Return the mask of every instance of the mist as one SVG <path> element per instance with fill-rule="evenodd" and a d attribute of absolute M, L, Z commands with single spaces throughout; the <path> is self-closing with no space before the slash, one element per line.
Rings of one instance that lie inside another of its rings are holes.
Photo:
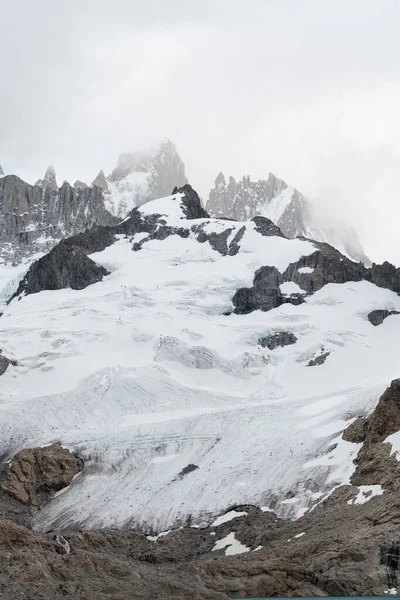
<path fill-rule="evenodd" d="M 108 174 L 115 166 L 120 153 L 148 149 L 167 137 L 174 142 L 184 162 L 190 183 L 205 199 L 219 171 L 239 177 L 266 178 L 270 170 L 337 217 L 354 226 L 368 255 L 375 261 L 389 260 L 400 266 L 400 247 L 398 243 L 400 138 L 400 42 L 398 31 L 400 4 L 392 0 L 301 0 L 225 0 L 194 2 L 155 0 L 144 3 L 130 0 L 82 0 L 75 2 L 40 0 L 0 0 L 1 35 L 0 162 L 6 173 L 15 173 L 31 183 L 43 175 L 49 163 L 55 166 L 59 183 L 65 179 L 91 182 L 101 167 Z"/>

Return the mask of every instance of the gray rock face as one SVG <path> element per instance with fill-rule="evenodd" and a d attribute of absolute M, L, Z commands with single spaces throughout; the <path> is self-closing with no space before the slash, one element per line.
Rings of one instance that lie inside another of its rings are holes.
<path fill-rule="evenodd" d="M 258 342 L 261 347 L 266 348 L 273 350 L 279 347 L 286 347 L 284 346 L 295 344 L 297 340 L 296 336 L 292 332 L 282 331 L 280 332 L 276 332 L 267 336 L 260 337 Z"/>
<path fill-rule="evenodd" d="M 175 147 L 170 140 L 162 143 L 158 150 L 153 154 L 146 154 L 136 153 L 124 154 L 119 157 L 118 166 L 112 173 L 109 179 L 112 182 L 119 181 L 134 172 L 150 174 L 150 178 L 146 201 L 170 195 L 172 190 L 176 187 L 181 187 L 188 183 L 185 173 L 185 167 L 177 152 Z"/>
<path fill-rule="evenodd" d="M 108 191 L 108 184 L 105 176 L 103 170 L 100 170 L 99 174 L 95 178 L 92 183 L 92 186 L 96 186 L 103 190 L 104 191 Z"/>
<path fill-rule="evenodd" d="M 325 363 L 326 360 L 330 353 L 329 351 L 325 352 L 323 347 L 322 349 L 321 347 L 321 354 L 320 354 L 313 359 L 312 359 L 308 362 L 306 366 L 311 367 L 316 366 L 320 366 Z"/>
<path fill-rule="evenodd" d="M 4 176 L 5 174 L 1 165 L 0 166 L 0 177 Z"/>
<path fill-rule="evenodd" d="M 209 218 L 208 214 L 203 207 L 200 199 L 197 193 L 189 184 L 185 184 L 184 186 L 180 187 L 174 187 L 172 194 L 176 194 L 180 193 L 185 195 L 184 196 L 181 201 L 181 207 L 186 218 L 186 219 L 193 220 L 201 218 Z"/>
<path fill-rule="evenodd" d="M 302 236 L 322 242 L 327 242 L 338 248 L 354 260 L 370 264 L 354 231 L 343 223 L 336 223 L 332 224 L 331 219 L 325 217 L 317 219 L 308 200 L 297 190 L 270 173 L 268 180 L 251 181 L 249 176 L 245 176 L 238 182 L 231 176 L 227 185 L 224 175 L 220 173 L 216 179 L 214 188 L 210 192 L 206 207 L 211 216 L 220 218 L 225 217 L 240 221 L 250 220 L 257 216 L 263 216 L 272 220 L 280 229 L 285 237 L 292 238 Z"/>
<path fill-rule="evenodd" d="M 58 190 L 58 187 L 56 179 L 56 175 L 55 170 L 53 166 L 49 166 L 47 170 L 43 179 L 42 180 L 38 180 L 35 185 L 36 185 L 43 188 L 44 190 L 49 189 L 56 191 Z"/>
<path fill-rule="evenodd" d="M 54 190 L 49 187 L 45 189 L 39 185 L 32 186 L 13 175 L 0 178 L 0 253 L 3 257 L 18 261 L 18 257 L 31 254 L 37 251 L 46 251 L 55 245 L 59 239 L 73 235 L 97 224 L 112 224 L 119 221 L 107 212 L 104 205 L 103 192 L 99 187 L 74 189 L 66 182 L 60 189 Z"/>
<path fill-rule="evenodd" d="M 368 315 L 368 319 L 372 325 L 377 326 L 383 323 L 384 320 L 388 317 L 392 315 L 396 315 L 400 314 L 398 311 L 392 310 L 391 311 L 382 309 L 382 310 L 378 309 L 377 310 L 371 311 Z"/>
<path fill-rule="evenodd" d="M 77 246 L 62 242 L 47 254 L 32 264 L 24 278 L 20 283 L 16 292 L 10 300 L 23 294 L 27 295 L 39 292 L 43 290 L 55 290 L 69 288 L 80 290 L 86 288 L 87 286 L 100 281 L 109 273 L 105 268 L 97 264 L 88 257 L 82 249 Z"/>
<path fill-rule="evenodd" d="M 363 443 L 367 437 L 369 426 L 369 419 L 366 417 L 359 417 L 352 423 L 351 423 L 343 433 L 342 438 L 346 441 L 354 443 Z"/>

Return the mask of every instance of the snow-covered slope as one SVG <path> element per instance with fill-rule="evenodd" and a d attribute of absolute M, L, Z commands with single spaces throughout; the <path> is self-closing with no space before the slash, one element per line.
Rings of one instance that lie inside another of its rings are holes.
<path fill-rule="evenodd" d="M 232 313 L 232 297 L 239 288 L 251 286 L 256 269 L 272 264 L 282 274 L 290 264 L 317 251 L 311 242 L 262 233 L 256 222 L 235 222 L 204 218 L 190 219 L 183 192 L 145 204 L 129 218 L 144 221 L 141 233 L 118 233 L 114 243 L 89 257 L 111 273 L 101 281 L 82 289 L 47 290 L 12 300 L 1 318 L 0 347 L 8 357 L 18 359 L 18 366 L 7 370 L 0 380 L 0 453 L 11 455 L 21 447 L 43 445 L 58 441 L 82 455 L 86 467 L 68 489 L 58 494 L 36 517 L 36 526 L 43 529 L 76 525 L 84 527 L 124 527 L 134 525 L 161 531 L 191 519 L 196 525 L 233 505 L 252 503 L 291 517 L 300 515 L 334 487 L 348 480 L 359 445 L 343 441 L 340 434 L 356 415 L 371 411 L 388 382 L 398 375 L 400 316 L 391 316 L 376 328 L 366 318 L 372 309 L 400 309 L 400 296 L 366 281 L 328 284 L 309 296 L 302 290 L 305 301 L 297 306 L 287 302 L 267 312 L 257 310 L 245 315 Z M 271 350 L 259 344 L 260 338 L 279 332 L 292 332 L 297 342 Z M 230 252 L 217 252 L 215 236 L 222 236 Z M 320 355 L 327 355 L 321 365 L 309 366 Z M 145 223 L 157 223 L 151 235 Z M 299 272 L 308 275 L 311 267 L 303 267 Z M 291 294 L 294 289 L 285 287 L 281 293 Z"/>
<path fill-rule="evenodd" d="M 371 264 L 365 253 L 355 231 L 345 223 L 338 219 L 326 214 L 307 200 L 296 188 L 290 186 L 270 173 L 267 180 L 251 181 L 249 176 L 245 176 L 238 182 L 231 176 L 227 184 L 224 176 L 221 172 L 216 178 L 214 187 L 210 192 L 207 204 L 207 209 L 210 215 L 216 217 L 226 217 L 241 221 L 247 220 L 260 215 L 268 218 L 278 225 L 284 234 L 288 237 L 293 238 L 301 236 L 331 244 L 353 260 Z"/>

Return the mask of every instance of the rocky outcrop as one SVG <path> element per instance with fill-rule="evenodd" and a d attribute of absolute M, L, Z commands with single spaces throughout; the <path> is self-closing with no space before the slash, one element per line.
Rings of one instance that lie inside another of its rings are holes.
<path fill-rule="evenodd" d="M 383 309 L 372 310 L 368 315 L 368 319 L 372 325 L 376 326 L 381 325 L 386 318 L 392 315 L 396 315 L 400 314 L 399 311 L 391 310 L 391 311 Z"/>
<path fill-rule="evenodd" d="M 280 331 L 259 338 L 258 343 L 261 347 L 266 348 L 273 350 L 279 347 L 286 347 L 284 346 L 295 344 L 297 340 L 296 336 L 291 332 L 284 331 Z"/>
<path fill-rule="evenodd" d="M 0 177 L 4 176 L 5 174 L 3 169 L 1 165 L 0 166 Z"/>
<path fill-rule="evenodd" d="M 49 166 L 47 170 L 46 171 L 44 178 L 42 180 L 38 180 L 35 185 L 43 188 L 44 190 L 49 189 L 54 191 L 58 191 L 58 187 L 56 179 L 56 175 L 55 170 L 53 166 Z"/>
<path fill-rule="evenodd" d="M 17 361 L 10 359 L 3 355 L 1 348 L 0 351 L 0 376 L 4 374 L 10 365 L 17 366 Z"/>
<path fill-rule="evenodd" d="M 74 477 L 83 470 L 83 461 L 58 444 L 39 448 L 30 448 L 22 450 L 12 459 L 6 479 L 1 484 L 1 488 L 14 498 L 24 504 L 39 506 L 50 499 L 55 493 L 70 485 Z"/>
<path fill-rule="evenodd" d="M 184 195 L 181 201 L 181 207 L 186 219 L 191 220 L 203 218 L 209 218 L 208 214 L 203 207 L 200 199 L 197 193 L 189 184 L 185 184 L 184 186 L 180 187 L 174 187 L 172 194 L 174 195 L 179 193 Z"/>
<path fill-rule="evenodd" d="M 15 297 L 37 293 L 44 290 L 56 290 L 70 288 L 78 290 L 83 289 L 92 284 L 102 281 L 103 277 L 109 274 L 107 270 L 90 259 L 82 249 L 77 246 L 67 243 L 61 242 L 46 255 L 32 264 L 27 273 L 19 285 L 17 290 L 14 295 L 10 298 L 9 302 Z"/>
<path fill-rule="evenodd" d="M 268 237 L 275 236 L 281 237 L 285 237 L 279 227 L 274 224 L 271 220 L 264 217 L 259 216 L 252 219 L 256 226 L 255 228 L 257 232 L 264 236 Z"/>
<path fill-rule="evenodd" d="M 304 297 L 300 294 L 296 294 L 286 297 L 280 292 L 279 285 L 286 282 L 295 282 L 306 294 L 311 294 L 319 290 L 325 285 L 331 283 L 342 283 L 365 280 L 395 292 L 400 295 L 400 269 L 386 262 L 381 265 L 374 264 L 369 269 L 361 263 L 356 263 L 344 256 L 337 250 L 325 243 L 313 242 L 317 250 L 309 255 L 303 256 L 296 262 L 289 265 L 282 275 L 275 267 L 268 266 L 262 267 L 256 271 L 251 288 L 242 288 L 237 291 L 232 300 L 235 307 L 235 312 L 239 314 L 246 314 L 255 310 L 267 311 L 277 307 L 285 302 L 289 302 L 296 305 L 304 302 Z"/>
<path fill-rule="evenodd" d="M 321 348 L 320 354 L 319 354 L 314 358 L 310 360 L 309 361 L 306 366 L 311 367 L 316 366 L 320 366 L 325 363 L 325 362 L 327 358 L 330 354 L 330 352 L 325 350 L 324 348 Z"/>
<path fill-rule="evenodd" d="M 400 379 L 392 381 L 390 386 L 381 397 L 376 408 L 368 420 L 367 432 L 361 449 L 355 461 L 357 468 L 351 480 L 354 485 L 381 485 L 387 488 L 400 489 L 400 464 L 392 451 L 391 444 L 385 442 L 387 437 L 400 430 Z"/>
<path fill-rule="evenodd" d="M 365 417 L 358 417 L 347 427 L 342 436 L 343 440 L 350 442 L 359 444 L 364 442 L 367 436 L 369 427 L 369 418 Z"/>
<path fill-rule="evenodd" d="M 108 184 L 104 173 L 102 169 L 100 171 L 92 183 L 92 187 L 96 186 L 103 190 L 105 192 L 107 192 L 109 188 L 108 189 Z"/>

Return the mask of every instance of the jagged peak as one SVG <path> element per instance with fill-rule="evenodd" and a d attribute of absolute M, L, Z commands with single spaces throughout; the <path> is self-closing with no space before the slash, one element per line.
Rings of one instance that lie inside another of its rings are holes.
<path fill-rule="evenodd" d="M 48 188 L 54 190 L 58 190 L 58 187 L 56 179 L 56 173 L 54 168 L 51 164 L 47 169 L 46 171 L 43 179 L 36 182 L 36 185 L 42 187 L 43 189 L 47 189 Z"/>
<path fill-rule="evenodd" d="M 79 180 L 76 180 L 73 186 L 73 187 L 77 189 L 81 189 L 88 188 L 88 185 L 86 183 Z"/>
<path fill-rule="evenodd" d="M 5 174 L 1 165 L 0 163 L 0 177 L 3 177 Z"/>
<path fill-rule="evenodd" d="M 104 171 L 101 169 L 96 177 L 92 182 L 92 186 L 96 186 L 100 188 L 104 191 L 108 191 L 108 183 L 105 176 Z"/>
<path fill-rule="evenodd" d="M 226 184 L 225 176 L 224 175 L 222 171 L 217 175 L 217 176 L 215 180 L 215 187 L 222 185 L 225 186 Z"/>

